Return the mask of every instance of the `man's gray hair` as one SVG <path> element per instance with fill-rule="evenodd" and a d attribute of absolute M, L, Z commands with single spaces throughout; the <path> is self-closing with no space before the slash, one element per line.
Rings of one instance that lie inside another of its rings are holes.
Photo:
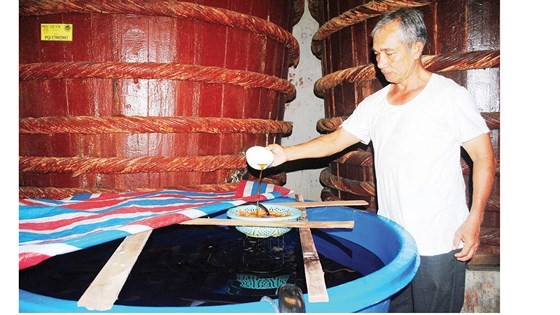
<path fill-rule="evenodd" d="M 419 41 L 425 44 L 427 40 L 426 26 L 425 25 L 422 12 L 414 9 L 404 8 L 384 13 L 370 34 L 373 38 L 378 30 L 389 23 L 395 21 L 400 21 L 400 28 L 401 40 L 410 47 L 416 42 Z"/>

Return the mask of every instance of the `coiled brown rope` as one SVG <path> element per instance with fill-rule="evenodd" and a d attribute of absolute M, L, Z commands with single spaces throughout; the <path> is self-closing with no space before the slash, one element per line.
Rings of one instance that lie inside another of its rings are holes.
<path fill-rule="evenodd" d="M 428 55 L 422 56 L 422 61 L 426 68 L 433 72 L 440 72 L 462 70 L 493 68 L 499 67 L 500 63 L 500 50 L 491 50 L 489 51 L 477 51 L 461 53 L 453 53 L 434 55 Z M 317 95 L 322 96 L 325 90 L 329 89 L 344 83 L 353 83 L 376 79 L 376 72 L 374 64 L 367 64 L 345 69 L 334 72 L 324 76 L 315 83 L 314 90 Z"/>
<path fill-rule="evenodd" d="M 322 201 L 338 201 L 342 200 L 334 190 L 329 187 L 325 187 L 321 190 L 320 197 Z"/>
<path fill-rule="evenodd" d="M 447 53 L 435 55 L 426 55 L 421 58 L 423 65 L 429 70 L 433 72 L 443 72 L 461 70 L 482 69 L 499 67 L 500 63 L 500 50 L 484 50 L 482 51 L 473 51 L 462 53 Z"/>
<path fill-rule="evenodd" d="M 19 16 L 38 16 L 63 13 L 87 13 L 151 15 L 166 16 L 176 18 L 191 18 L 211 23 L 247 30 L 259 35 L 265 35 L 281 43 L 287 47 L 293 65 L 297 65 L 299 60 L 299 44 L 292 34 L 269 21 L 253 16 L 225 9 L 206 6 L 194 3 L 171 0 L 167 1 L 139 0 L 120 0 L 102 1 L 80 0 L 19 0 Z"/>
<path fill-rule="evenodd" d="M 305 0 L 294 0 L 294 6 L 293 10 L 294 14 L 292 21 L 292 25 L 296 25 L 300 20 L 304 13 L 305 7 Z"/>
<path fill-rule="evenodd" d="M 135 79 L 163 79 L 197 81 L 208 83 L 231 84 L 249 88 L 264 88 L 274 90 L 286 94 L 287 99 L 294 99 L 296 92 L 295 88 L 289 81 L 260 73 L 242 70 L 234 70 L 211 66 L 188 65 L 184 64 L 146 62 L 142 63 L 112 62 L 102 62 L 98 63 L 88 62 L 51 62 L 47 63 L 38 63 L 20 64 L 19 69 L 19 80 L 58 79 L 100 78 Z"/>
<path fill-rule="evenodd" d="M 348 164 L 358 166 L 362 166 L 373 167 L 373 157 L 370 152 L 364 151 L 354 150 L 356 151 L 351 151 L 344 155 L 340 157 L 336 160 L 336 163 Z"/>
<path fill-rule="evenodd" d="M 308 9 L 310 13 L 310 14 L 317 22 L 321 23 L 320 18 L 320 2 L 323 0 L 307 0 L 308 4 Z"/>
<path fill-rule="evenodd" d="M 482 112 L 481 114 L 485 121 L 489 129 L 494 130 L 499 130 L 500 128 L 500 112 Z"/>
<path fill-rule="evenodd" d="M 126 133 L 209 133 L 218 134 L 237 133 L 260 134 L 276 134 L 289 135 L 292 131 L 292 122 L 258 119 L 245 119 L 202 117 L 171 117 L 113 116 L 94 117 L 90 116 L 59 116 L 55 117 L 43 117 L 37 118 L 29 117 L 20 119 L 18 131 L 22 134 L 49 134 L 62 133 L 85 134 Z"/>
<path fill-rule="evenodd" d="M 335 131 L 343 122 L 345 120 L 349 117 L 348 116 L 345 116 L 341 117 L 323 118 L 317 121 L 316 126 L 317 131 L 321 133 L 329 133 Z"/>
<path fill-rule="evenodd" d="M 348 116 L 342 116 L 342 117 L 324 118 L 317 121 L 316 128 L 320 133 L 329 133 L 335 131 L 342 123 L 342 122 L 348 118 Z M 484 119 L 489 129 L 494 130 L 500 130 L 500 112 L 481 112 L 481 115 Z"/>
<path fill-rule="evenodd" d="M 348 192 L 356 195 L 376 197 L 376 193 L 375 184 L 367 182 L 348 179 L 341 177 L 333 175 L 327 167 L 321 171 L 320 176 L 320 182 L 329 187 L 334 188 L 338 190 Z"/>
<path fill-rule="evenodd" d="M 428 5 L 435 1 L 419 0 L 421 1 L 391 0 L 376 0 L 364 4 L 351 9 L 331 19 L 322 25 L 314 35 L 312 40 L 311 49 L 314 55 L 320 58 L 322 42 L 332 34 L 341 30 L 348 26 L 353 25 L 365 20 L 402 7 L 418 7 Z M 316 4 L 310 5 L 310 8 L 316 9 Z"/>
<path fill-rule="evenodd" d="M 19 199 L 36 198 L 43 198 L 59 200 L 79 194 L 88 193 L 92 194 L 109 193 L 132 192 L 144 192 L 159 191 L 165 189 L 171 189 L 204 192 L 227 192 L 235 190 L 237 183 L 226 183 L 222 184 L 205 184 L 184 186 L 180 186 L 156 188 L 135 188 L 119 189 L 113 188 L 109 189 L 101 188 L 78 188 L 42 187 L 19 187 Z"/>
<path fill-rule="evenodd" d="M 121 174 L 130 173 L 186 172 L 210 172 L 218 170 L 242 168 L 246 167 L 246 161 L 244 156 L 240 155 L 220 155 L 218 156 L 192 156 L 178 157 L 156 156 L 146 156 L 129 158 L 113 157 L 102 158 L 92 157 L 45 157 L 23 156 L 19 156 L 19 165 L 20 173 L 70 173 L 74 176 L 90 173 Z"/>
<path fill-rule="evenodd" d="M 154 188 L 129 188 L 121 189 L 113 187 L 111 188 L 88 188 L 84 187 L 80 188 L 72 187 L 19 187 L 19 199 L 34 198 L 61 199 L 73 196 L 83 193 L 110 193 L 133 192 L 143 192 L 158 191 L 167 189 L 204 192 L 230 192 L 235 190 L 239 182 L 239 179 L 231 182 L 230 181 L 223 183 L 201 184 L 173 186 L 169 186 Z M 285 185 L 286 181 L 286 173 L 280 173 L 269 177 L 263 178 L 263 182 L 265 182 L 281 186 Z"/>

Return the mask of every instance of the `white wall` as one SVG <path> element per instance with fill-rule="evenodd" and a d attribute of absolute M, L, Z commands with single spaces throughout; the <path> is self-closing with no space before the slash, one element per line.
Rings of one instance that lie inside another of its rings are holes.
<path fill-rule="evenodd" d="M 314 95 L 313 88 L 316 81 L 322 76 L 320 59 L 314 56 L 311 51 L 311 41 L 314 34 L 319 28 L 318 22 L 313 19 L 309 13 L 307 0 L 305 2 L 305 11 L 299 22 L 293 28 L 292 33 L 297 40 L 300 46 L 300 58 L 299 65 L 294 69 L 292 66 L 289 70 L 288 79 L 296 88 L 297 93 L 295 99 L 291 102 L 286 104 L 284 120 L 293 122 L 293 128 L 291 136 L 282 139 L 282 145 L 291 145 L 303 142 L 319 136 L 319 134 L 316 129 L 316 124 L 319 119 L 324 118 L 324 104 L 323 99 Z M 320 201 L 320 193 L 323 187 L 319 181 L 319 173 L 325 167 L 318 169 L 304 169 L 287 172 L 287 182 L 285 187 L 289 188 L 300 194 L 306 199 L 315 200 Z"/>

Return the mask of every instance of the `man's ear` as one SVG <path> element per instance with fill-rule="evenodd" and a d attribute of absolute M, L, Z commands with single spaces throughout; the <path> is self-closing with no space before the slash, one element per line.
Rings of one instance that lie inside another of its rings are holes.
<path fill-rule="evenodd" d="M 423 52 L 424 45 L 422 42 L 418 41 L 412 45 L 412 52 L 414 56 L 415 59 L 420 58 L 421 54 L 422 56 L 422 50 Z"/>

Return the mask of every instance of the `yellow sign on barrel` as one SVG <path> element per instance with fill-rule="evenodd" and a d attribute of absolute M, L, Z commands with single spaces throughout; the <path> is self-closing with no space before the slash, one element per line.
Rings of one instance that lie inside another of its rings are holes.
<path fill-rule="evenodd" d="M 41 41 L 71 41 L 73 40 L 72 36 L 73 32 L 72 24 L 41 24 Z"/>

